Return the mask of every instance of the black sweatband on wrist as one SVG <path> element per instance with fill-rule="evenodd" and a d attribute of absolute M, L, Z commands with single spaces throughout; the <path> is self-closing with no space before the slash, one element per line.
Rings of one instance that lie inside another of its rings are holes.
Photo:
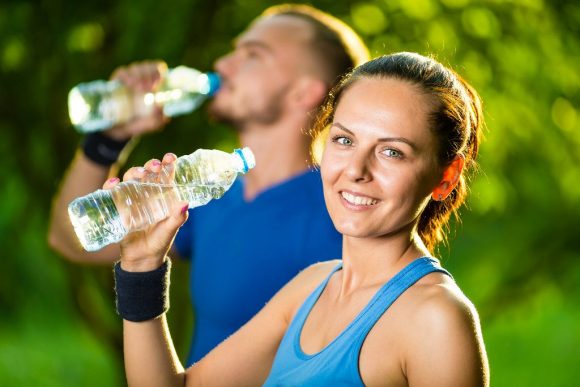
<path fill-rule="evenodd" d="M 119 261 L 114 265 L 114 269 L 117 313 L 124 319 L 135 322 L 140 322 L 150 320 L 160 316 L 169 309 L 169 276 L 171 264 L 168 258 L 158 269 L 147 272 L 129 272 L 122 269 Z"/>
<path fill-rule="evenodd" d="M 100 132 L 93 132 L 85 136 L 81 146 L 86 157 L 98 164 L 105 166 L 110 166 L 116 162 L 124 147 L 129 141 L 129 139 L 125 140 L 116 140 L 109 137 Z"/>

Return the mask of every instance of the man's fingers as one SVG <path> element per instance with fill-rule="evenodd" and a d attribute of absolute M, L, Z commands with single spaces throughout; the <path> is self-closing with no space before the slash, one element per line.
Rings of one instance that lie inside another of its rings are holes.
<path fill-rule="evenodd" d="M 137 117 L 132 120 L 126 124 L 124 130 L 132 136 L 154 131 L 158 130 L 164 126 L 168 121 L 161 111 L 161 110 L 156 108 L 156 110 L 151 114 L 141 117 Z"/>
<path fill-rule="evenodd" d="M 165 74 L 167 70 L 167 64 L 162 61 L 155 60 L 153 61 L 146 61 L 133 63 L 127 66 L 122 66 L 118 68 L 112 73 L 111 78 L 122 82 L 131 89 L 146 92 L 150 91 L 157 87 Z"/>

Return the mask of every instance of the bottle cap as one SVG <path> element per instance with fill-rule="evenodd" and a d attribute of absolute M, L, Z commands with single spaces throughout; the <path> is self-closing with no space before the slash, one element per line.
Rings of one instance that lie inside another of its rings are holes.
<path fill-rule="evenodd" d="M 242 148 L 244 149 L 235 149 L 235 153 L 240 157 L 243 163 L 243 173 L 247 173 L 248 171 L 249 170 L 255 167 L 255 158 L 253 152 L 247 147 Z"/>
<path fill-rule="evenodd" d="M 221 81 L 218 73 L 212 72 L 208 72 L 206 74 L 208 82 L 209 88 L 207 95 L 212 96 L 217 92 L 220 87 L 221 83 Z"/>

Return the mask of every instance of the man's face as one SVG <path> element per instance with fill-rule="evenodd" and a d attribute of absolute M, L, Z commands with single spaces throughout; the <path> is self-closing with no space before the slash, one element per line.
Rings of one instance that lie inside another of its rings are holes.
<path fill-rule="evenodd" d="M 241 130 L 245 127 L 253 124 L 270 125 L 279 120 L 287 108 L 287 96 L 292 84 L 304 74 L 309 63 L 309 56 L 313 55 L 310 45 L 312 28 L 307 22 L 296 17 L 280 15 L 256 20 L 236 41 L 234 50 L 216 61 L 215 68 L 222 78 L 222 86 L 215 96 L 210 106 L 210 113 L 218 120 L 230 123 Z"/>

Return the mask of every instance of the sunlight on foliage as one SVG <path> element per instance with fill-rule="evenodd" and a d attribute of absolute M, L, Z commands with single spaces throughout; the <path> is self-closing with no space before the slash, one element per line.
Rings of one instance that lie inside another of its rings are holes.
<path fill-rule="evenodd" d="M 429 25 L 426 36 L 431 50 L 436 52 L 447 51 L 455 51 L 459 44 L 459 40 L 456 33 L 453 25 L 448 21 L 443 19 L 430 22 Z"/>
<path fill-rule="evenodd" d="M 449 248 L 441 251 L 444 262 L 480 312 L 491 368 L 493 386 L 570 386 L 578 384 L 580 369 L 576 366 L 580 345 L 580 291 L 580 97 L 580 5 L 577 1 L 515 0 L 353 0 L 349 2 L 317 0 L 310 3 L 352 24 L 366 41 L 373 56 L 399 51 L 413 51 L 432 56 L 454 69 L 476 88 L 482 97 L 486 125 L 478 159 L 481 168 L 471 182 L 467 208 L 461 211 L 461 221 L 453 226 Z M 166 3 L 155 0 L 105 2 L 86 0 L 81 4 L 66 0 L 59 2 L 0 1 L 0 152 L 3 156 L 3 187 L 0 191 L 0 245 L 4 246 L 0 284 L 0 385 L 44 385 L 121 386 L 125 384 L 120 349 L 121 323 L 114 314 L 110 269 L 81 266 L 63 260 L 45 243 L 51 200 L 81 138 L 70 126 L 65 101 L 70 87 L 82 81 L 107 78 L 116 67 L 145 59 L 163 59 L 172 66 L 181 64 L 208 71 L 251 20 L 273 2 L 233 0 L 217 2 L 188 0 Z M 199 148 L 232 149 L 238 142 L 235 131 L 208 118 L 203 110 L 173 119 L 163 132 L 143 136 L 127 161 L 127 165 L 139 165 L 163 152 L 188 154 Z M 179 354 L 187 353 L 190 330 L 187 272 L 175 278 L 171 317 L 180 330 L 172 331 Z"/>
<path fill-rule="evenodd" d="M 500 25 L 494 13 L 489 9 L 477 7 L 469 8 L 463 11 L 462 16 L 462 21 L 465 32 L 478 38 L 489 39 L 497 38 L 501 33 Z"/>
<path fill-rule="evenodd" d="M 578 137 L 580 136 L 580 118 L 578 115 L 578 113 L 572 104 L 567 99 L 563 98 L 557 98 L 552 105 L 551 114 L 553 122 L 559 127 L 565 131 Z"/>
<path fill-rule="evenodd" d="M 375 5 L 370 3 L 363 3 L 361 4 L 357 4 L 353 7 L 351 12 L 354 25 L 356 27 L 363 33 L 370 35 L 377 34 L 385 30 L 388 24 L 387 19 L 381 9 Z"/>
<path fill-rule="evenodd" d="M 67 45 L 70 51 L 88 52 L 97 50 L 102 46 L 104 37 L 104 31 L 101 25 L 97 23 L 85 23 L 77 26 L 71 30 L 68 38 Z"/>
<path fill-rule="evenodd" d="M 467 5 L 472 1 L 470 0 L 441 0 L 441 3 L 450 8 L 462 8 Z"/>
<path fill-rule="evenodd" d="M 406 15 L 413 19 L 422 20 L 428 20 L 434 17 L 439 11 L 439 6 L 435 0 L 419 0 L 409 1 L 401 0 L 400 3 L 401 8 Z"/>
<path fill-rule="evenodd" d="M 7 71 L 18 69 L 22 64 L 24 60 L 27 53 L 27 49 L 23 41 L 19 38 L 14 37 L 10 39 L 6 42 L 2 51 L 2 68 Z"/>

